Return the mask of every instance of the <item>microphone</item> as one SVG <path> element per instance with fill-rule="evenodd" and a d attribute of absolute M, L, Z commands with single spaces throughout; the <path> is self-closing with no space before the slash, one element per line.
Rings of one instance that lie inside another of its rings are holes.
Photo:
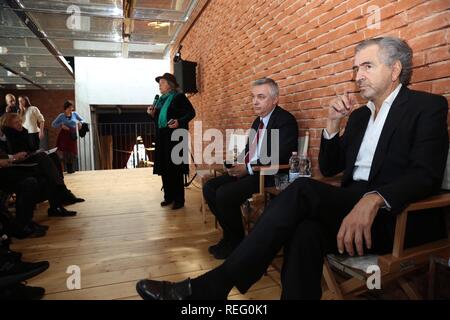
<path fill-rule="evenodd" d="M 153 105 L 155 108 L 156 106 L 156 105 L 160 97 L 157 93 L 154 98 Z"/>

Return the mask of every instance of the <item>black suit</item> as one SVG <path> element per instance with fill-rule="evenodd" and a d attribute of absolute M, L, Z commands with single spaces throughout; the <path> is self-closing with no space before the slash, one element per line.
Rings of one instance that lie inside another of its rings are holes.
<path fill-rule="evenodd" d="M 259 174 L 254 174 L 238 178 L 226 175 L 220 176 L 209 181 L 203 186 L 203 194 L 212 212 L 217 218 L 224 232 L 224 239 L 234 247 L 240 243 L 244 236 L 244 230 L 241 216 L 240 205 L 253 194 L 258 192 L 259 184 Z M 260 154 L 266 154 L 270 160 L 272 143 L 278 143 L 279 151 L 278 155 L 280 164 L 287 164 L 293 151 L 297 151 L 298 145 L 298 126 L 295 117 L 287 111 L 278 106 L 276 106 L 271 115 L 262 141 Z M 279 142 L 271 142 L 271 130 L 279 129 Z M 257 117 L 252 125 L 252 129 L 256 132 L 261 118 Z M 247 140 L 247 144 L 244 153 L 248 152 L 249 148 L 249 144 Z M 253 140 L 251 134 L 249 140 Z"/>
<path fill-rule="evenodd" d="M 447 101 L 442 97 L 422 92 L 412 91 L 403 87 L 393 103 L 381 133 L 372 164 L 369 181 L 352 181 L 354 165 L 369 120 L 370 112 L 366 106 L 356 110 L 350 116 L 344 135 L 330 140 L 322 139 L 319 162 L 322 173 L 328 176 L 344 171 L 342 187 L 335 187 L 310 179 L 300 178 L 270 203 L 252 232 L 232 254 L 223 265 L 227 274 L 242 293 L 261 277 L 281 247 L 285 249 L 284 263 L 282 273 L 283 299 L 320 299 L 323 256 L 328 253 L 337 251 L 336 236 L 343 219 L 366 192 L 378 191 L 392 207 L 391 211 L 379 210 L 372 227 L 372 252 L 381 253 L 392 249 L 396 213 L 411 202 L 437 192 L 441 184 L 448 151 L 447 112 Z M 444 235 L 441 217 L 433 214 L 418 214 L 409 219 L 407 228 L 421 232 L 408 232 L 407 245 L 419 243 Z"/>

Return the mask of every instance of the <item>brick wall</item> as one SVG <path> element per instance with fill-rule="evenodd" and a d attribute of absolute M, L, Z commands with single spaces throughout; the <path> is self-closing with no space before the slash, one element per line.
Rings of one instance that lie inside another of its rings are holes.
<path fill-rule="evenodd" d="M 318 153 L 320 133 L 325 124 L 326 107 L 335 94 L 356 90 L 352 79 L 353 73 L 351 69 L 355 44 L 364 39 L 380 35 L 394 35 L 406 39 L 413 49 L 415 68 L 411 88 L 442 94 L 450 101 L 450 0 L 419 0 L 377 1 L 355 0 L 338 1 L 264 0 L 216 0 L 200 2 L 207 5 L 202 10 L 197 9 L 194 13 L 191 25 L 187 25 L 179 37 L 183 44 L 182 59 L 198 62 L 198 84 L 200 92 L 190 98 L 197 111 L 196 120 L 203 120 L 203 128 L 214 127 L 223 130 L 229 128 L 248 128 L 254 118 L 249 93 L 250 83 L 257 78 L 268 76 L 278 81 L 281 91 L 280 105 L 292 112 L 298 120 L 301 136 L 307 128 L 311 134 L 310 152 L 313 157 L 315 167 Z M 368 10 L 373 4 L 380 8 L 380 29 L 369 29 L 366 24 L 374 21 L 375 13 Z M 199 19 L 192 23 L 197 14 Z"/>
<path fill-rule="evenodd" d="M 59 113 L 63 112 L 63 105 L 65 100 L 75 100 L 74 90 L 55 90 L 51 91 L 35 90 L 6 90 L 1 93 L 5 93 L 0 96 L 4 100 L 4 95 L 7 93 L 11 93 L 15 95 L 17 99 L 20 95 L 28 96 L 30 100 L 31 104 L 39 108 L 45 119 L 45 126 L 49 131 L 49 148 L 53 147 L 56 143 L 56 139 L 59 129 L 54 129 L 51 127 L 51 123 L 56 117 Z M 2 99 L 1 103 L 4 103 Z"/>

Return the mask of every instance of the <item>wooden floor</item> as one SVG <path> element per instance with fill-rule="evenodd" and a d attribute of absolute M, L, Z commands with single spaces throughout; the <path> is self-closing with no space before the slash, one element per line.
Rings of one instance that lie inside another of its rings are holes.
<path fill-rule="evenodd" d="M 175 281 L 199 275 L 222 263 L 214 259 L 207 251 L 208 246 L 217 242 L 220 238 L 221 230 L 215 229 L 212 215 L 208 214 L 207 224 L 203 223 L 200 207 L 200 189 L 192 184 L 186 191 L 186 207 L 176 211 L 160 207 L 162 197 L 160 177 L 152 175 L 151 169 L 143 169 L 81 172 L 66 176 L 66 184 L 77 196 L 85 198 L 86 202 L 67 207 L 78 212 L 77 217 L 61 218 L 47 218 L 47 203 L 40 204 L 35 215 L 35 221 L 51 226 L 46 236 L 42 238 L 14 240 L 13 249 L 24 253 L 23 260 L 28 261 L 48 260 L 51 266 L 46 272 L 28 281 L 29 285 L 45 287 L 46 291 L 45 299 L 140 299 L 135 290 L 135 283 L 142 278 L 165 279 Z M 279 284 L 279 274 L 274 270 L 269 269 L 268 275 L 264 276 L 246 295 L 241 295 L 235 288 L 231 291 L 229 299 L 279 299 L 281 290 Z M 81 290 L 68 290 L 66 283 L 70 274 L 66 273 L 67 268 L 72 265 L 79 266 L 81 271 Z"/>

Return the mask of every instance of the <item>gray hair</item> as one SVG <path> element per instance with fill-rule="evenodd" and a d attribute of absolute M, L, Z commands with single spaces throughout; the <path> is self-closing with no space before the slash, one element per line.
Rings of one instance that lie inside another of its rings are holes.
<path fill-rule="evenodd" d="M 402 68 L 399 78 L 400 82 L 404 85 L 408 85 L 410 82 L 413 70 L 412 58 L 413 54 L 411 47 L 403 40 L 396 37 L 389 36 L 387 37 L 382 37 L 365 40 L 357 45 L 355 51 L 356 53 L 365 48 L 372 45 L 377 45 L 380 49 L 380 53 L 379 58 L 385 65 L 392 66 L 397 60 L 401 62 Z"/>
<path fill-rule="evenodd" d="M 269 85 L 270 89 L 270 95 L 273 97 L 278 97 L 279 95 L 279 89 L 278 85 L 273 79 L 265 77 L 266 78 L 263 78 L 256 80 L 252 83 L 252 87 L 257 86 L 263 85 L 265 84 Z"/>

